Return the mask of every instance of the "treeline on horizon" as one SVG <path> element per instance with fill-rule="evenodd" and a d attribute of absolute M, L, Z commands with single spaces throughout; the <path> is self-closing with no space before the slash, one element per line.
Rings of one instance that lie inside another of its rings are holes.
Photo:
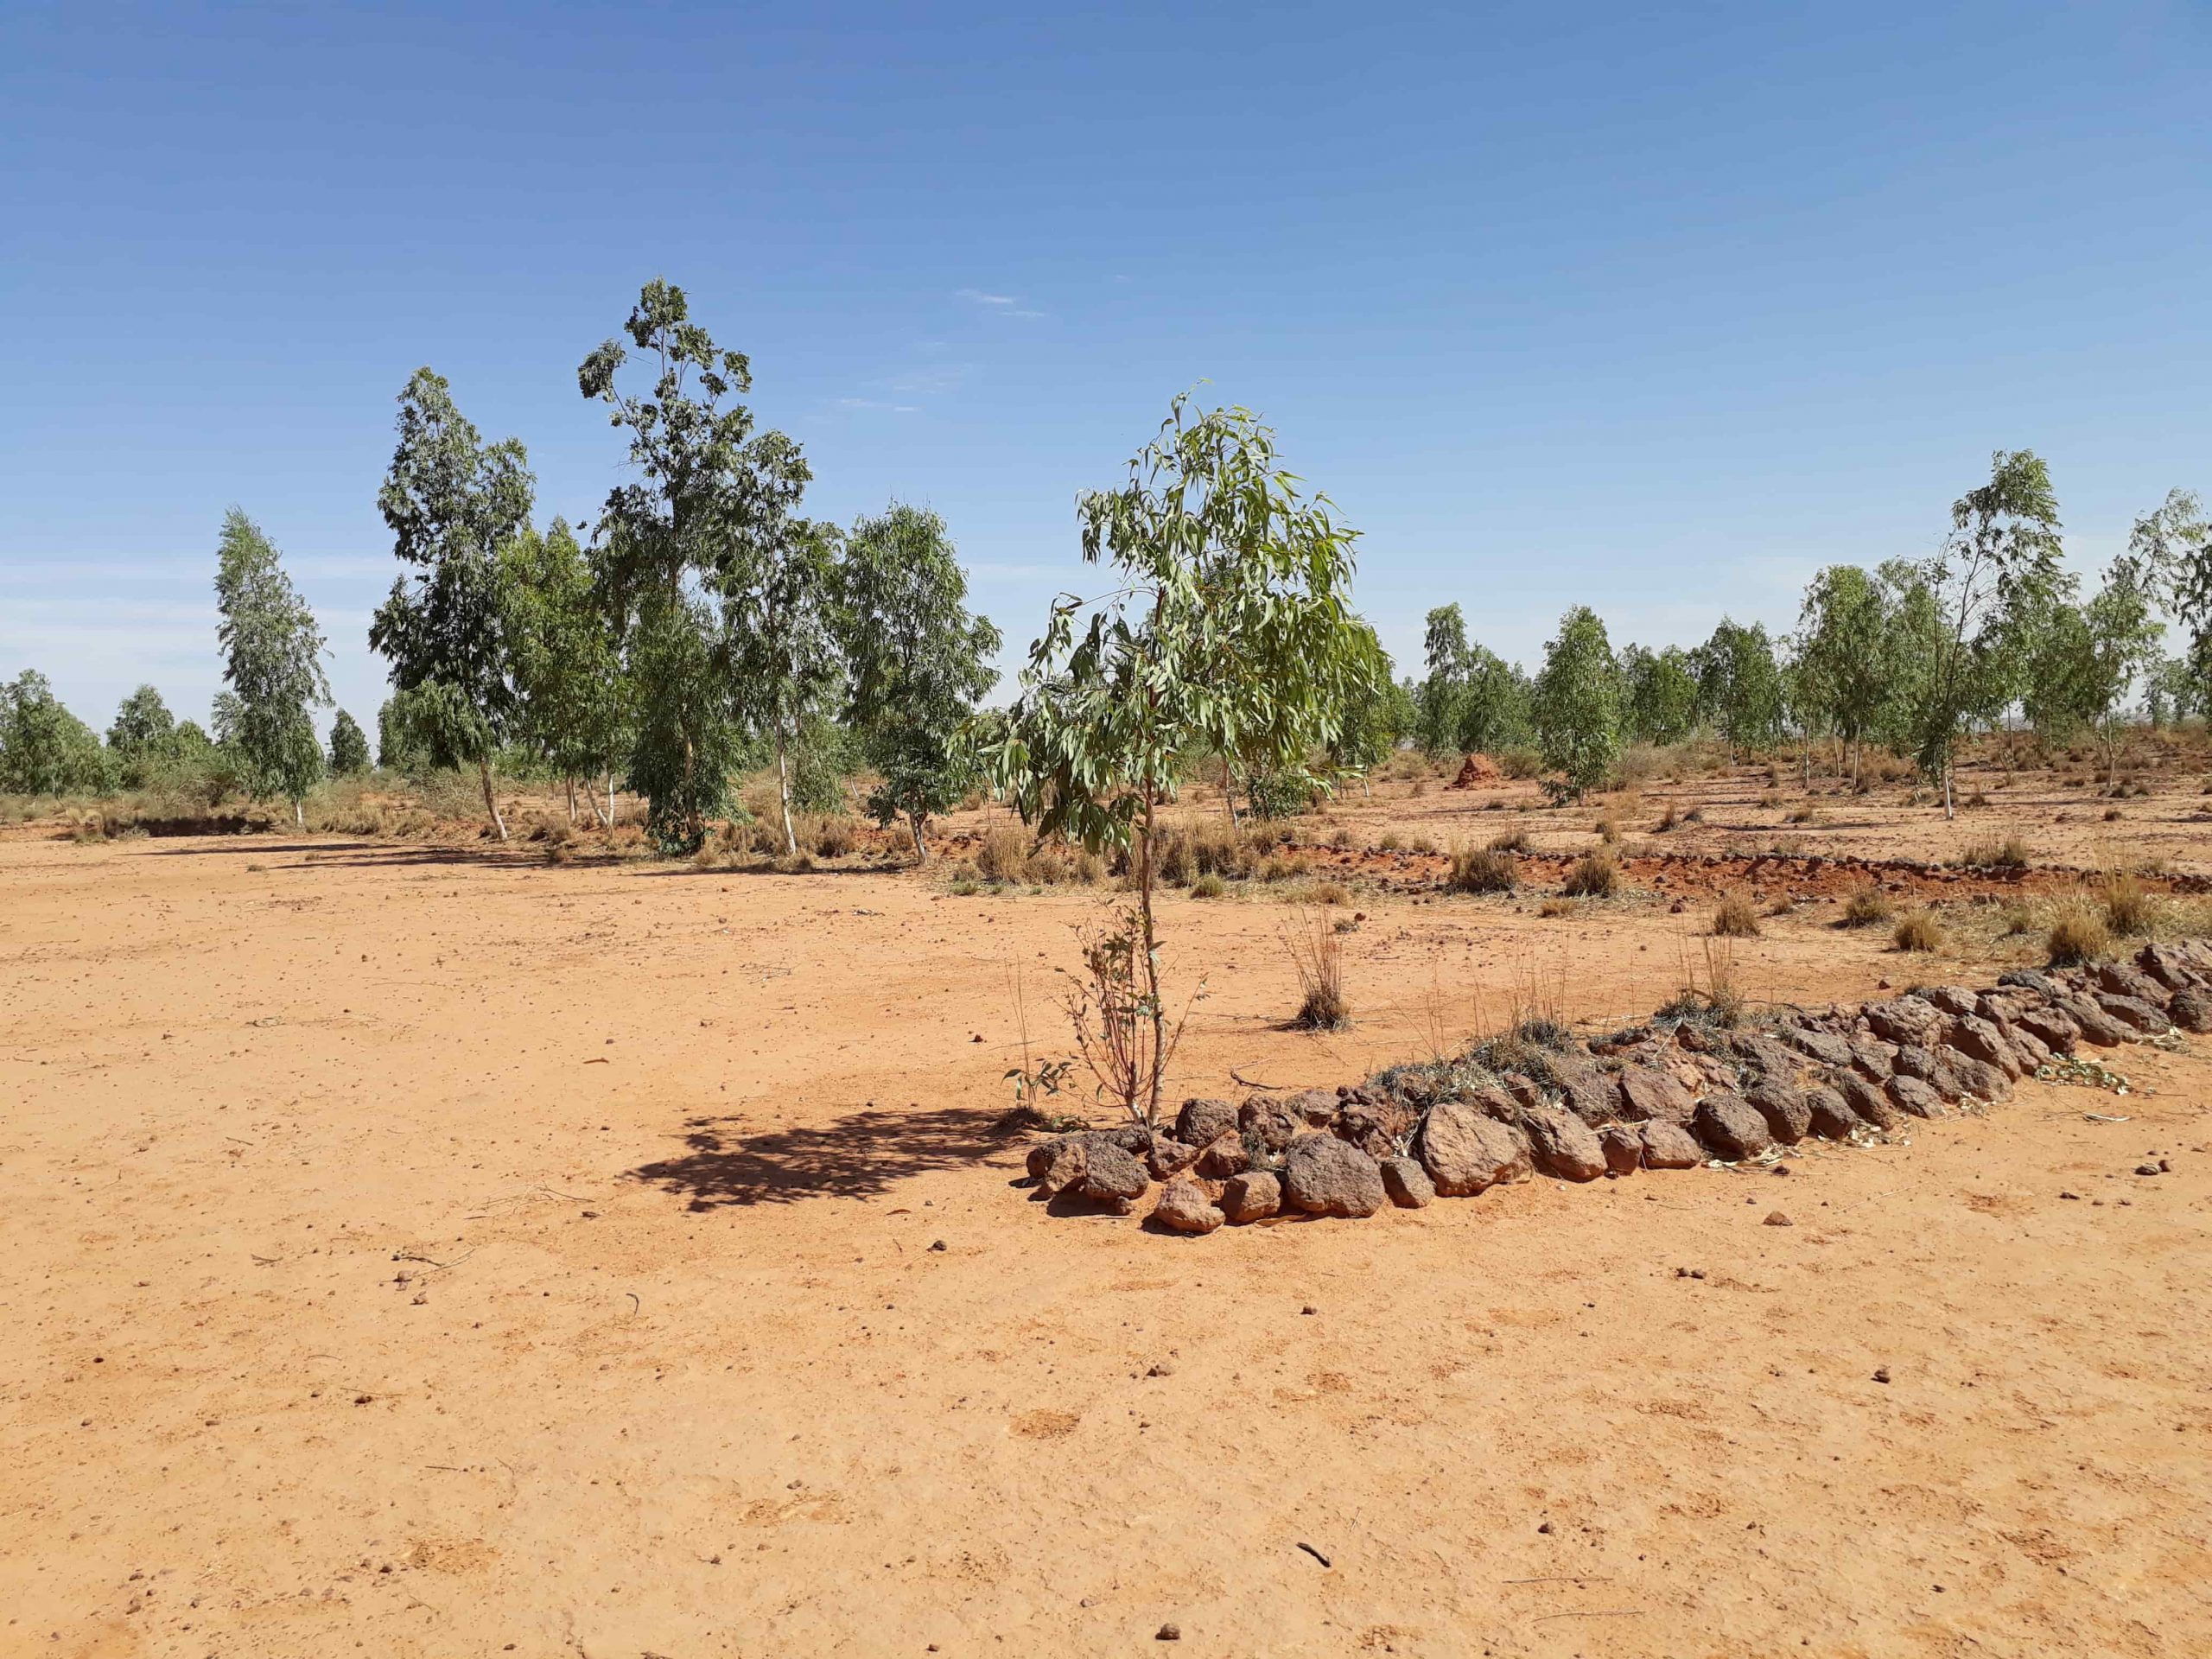
<path fill-rule="evenodd" d="M 1075 638 L 1069 619 L 1091 601 L 1058 601 L 1014 711 L 983 709 L 1001 632 L 966 607 L 966 582 L 947 528 L 934 513 L 897 503 L 844 529 L 799 512 L 812 474 L 798 443 L 753 422 L 747 359 L 715 346 L 677 287 L 646 284 L 624 331 L 583 360 L 578 386 L 626 436 L 629 468 L 585 538 L 560 518 L 539 531 L 526 452 L 518 439 L 486 443 L 428 367 L 402 391 L 394 458 L 377 497 L 402 569 L 368 633 L 395 690 L 378 712 L 377 742 L 343 709 L 321 744 L 312 716 L 330 703 L 321 632 L 265 533 L 236 507 L 221 526 L 216 584 L 225 679 L 209 727 L 176 719 L 149 684 L 124 698 L 103 741 L 29 669 L 0 688 L 0 792 L 35 797 L 156 790 L 212 808 L 231 797 L 301 803 L 327 777 L 473 772 L 491 825 L 505 838 L 493 774 L 564 781 L 607 824 L 620 788 L 645 797 L 652 840 L 671 854 L 696 849 L 745 772 L 770 772 L 782 840 L 796 850 L 793 811 L 842 810 L 848 779 L 868 777 L 868 810 L 885 826 L 903 820 L 920 856 L 930 820 L 991 785 L 1050 828 L 1090 782 L 1051 767 L 1092 765 L 1080 742 L 1056 760 L 1055 697 L 1093 675 L 1101 652 L 1165 649 L 1139 631 Z M 1189 621 L 1173 645 L 1196 700 L 1177 714 L 1176 773 L 1203 766 L 1261 817 L 1294 811 L 1402 747 L 1520 755 L 1556 799 L 1574 799 L 1612 775 L 1624 746 L 1715 734 L 1741 755 L 1828 741 L 1853 777 L 1870 741 L 1909 758 L 1947 799 L 1959 740 L 2020 719 L 2047 746 L 2094 731 L 2111 766 L 2132 717 L 2164 726 L 2212 707 L 2212 537 L 2195 496 L 2177 488 L 2142 519 L 2091 594 L 2064 568 L 2057 502 L 2045 464 L 2030 451 L 1998 452 L 1988 480 L 1960 497 L 1936 555 L 1821 570 L 1789 635 L 1726 619 L 1695 648 L 1614 646 L 1591 607 L 1571 607 L 1533 676 L 1471 640 L 1457 603 L 1428 613 L 1421 679 L 1402 678 L 1334 575 L 1300 609 L 1276 591 L 1317 548 L 1347 581 L 1355 537 L 1277 467 L 1271 433 L 1240 410 L 1186 420 L 1182 398 L 1124 489 L 1082 498 L 1085 560 L 1125 563 L 1141 534 Z M 1291 664 L 1326 661 L 1297 709 L 1208 707 L 1205 653 L 1230 647 L 1239 628 Z M 1258 524 L 1268 547 L 1236 547 L 1177 525 Z M 1210 645 L 1209 594 L 1239 596 Z M 2166 617 L 2189 632 L 2185 655 L 2163 654 Z M 1127 714 L 1102 703 L 1080 717 L 1103 731 Z M 1155 500 L 1150 479 L 1183 480 Z"/>

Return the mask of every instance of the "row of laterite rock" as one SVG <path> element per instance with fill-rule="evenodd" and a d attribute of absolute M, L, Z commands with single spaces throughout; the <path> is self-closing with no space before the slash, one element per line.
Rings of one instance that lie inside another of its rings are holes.
<path fill-rule="evenodd" d="M 1544 1173 L 1569 1181 L 1763 1158 L 1808 1137 L 1861 1141 L 2006 1098 L 2013 1081 L 2086 1046 L 2108 1047 L 2178 1030 L 2212 1032 L 2212 944 L 2146 945 L 2133 960 L 2063 970 L 2005 972 L 1990 990 L 1933 986 L 1864 1006 L 1794 1012 L 1758 1026 L 1728 1030 L 1705 1020 L 1657 1020 L 1591 1041 L 1494 1043 L 1459 1065 L 1393 1068 L 1364 1084 L 1281 1096 L 1186 1100 L 1170 1134 L 1140 1125 L 1055 1136 L 1032 1147 L 1027 1165 L 1038 1195 L 1066 1205 L 1130 1215 L 1155 1180 L 1164 1185 L 1147 1221 L 1159 1229 L 1194 1235 L 1289 1212 L 1360 1218 L 1390 1203 L 1411 1208 Z"/>

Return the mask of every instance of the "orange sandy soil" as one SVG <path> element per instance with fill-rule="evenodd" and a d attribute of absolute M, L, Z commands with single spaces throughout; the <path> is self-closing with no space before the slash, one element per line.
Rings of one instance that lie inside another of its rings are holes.
<path fill-rule="evenodd" d="M 19 835 L 0 850 L 0 1653 L 77 1656 L 1137 1653 L 1169 1622 L 1193 1655 L 2194 1655 L 2212 1651 L 2211 1066 L 2192 1056 L 2123 1050 L 2132 1096 L 2031 1084 L 1990 1115 L 1927 1125 L 1909 1145 L 1809 1150 L 1789 1176 L 1709 1169 L 1571 1188 L 1546 1181 L 1420 1211 L 1162 1238 L 1130 1220 L 1046 1218 L 1019 1183 L 1022 1141 L 993 1135 L 1020 1042 L 1007 976 L 1025 967 L 1033 1042 L 1059 1047 L 1050 986 L 1093 895 L 972 895 L 888 872 L 779 876 L 281 836 L 76 845 Z M 1541 997 L 1590 1019 L 1641 1012 L 1678 984 L 1694 919 L 1637 903 L 1548 922 L 1505 903 L 1363 896 L 1346 961 L 1359 1027 L 1328 1039 L 1276 1029 L 1295 997 L 1274 905 L 1167 901 L 1174 969 L 1209 969 L 1175 1092 L 1349 1081 Z M 1806 922 L 1737 946 L 1738 973 L 1754 995 L 1820 1001 L 1968 970 Z"/>

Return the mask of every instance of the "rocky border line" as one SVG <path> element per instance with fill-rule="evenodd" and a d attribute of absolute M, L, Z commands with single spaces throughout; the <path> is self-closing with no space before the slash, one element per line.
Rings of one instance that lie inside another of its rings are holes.
<path fill-rule="evenodd" d="M 1287 1095 L 1185 1101 L 1171 1133 L 1137 1125 L 1056 1135 L 1031 1147 L 1027 1167 L 1035 1194 L 1056 1212 L 1131 1215 L 1156 1180 L 1164 1185 L 1146 1221 L 1149 1230 L 1195 1235 L 1281 1215 L 1368 1217 L 1389 1204 L 1411 1208 L 1544 1175 L 1571 1182 L 1770 1158 L 1804 1139 L 1877 1141 L 1910 1125 L 2005 1100 L 2015 1081 L 2077 1052 L 2184 1032 L 2212 1033 L 2212 943 L 2146 946 L 2132 959 L 2060 971 L 2008 970 L 1991 989 L 1923 986 L 1884 1001 L 1786 1014 L 1732 1028 L 1704 1015 L 1669 1015 L 1586 1042 L 1540 1026 L 1491 1042 L 1447 1065 L 1395 1066 L 1360 1084 Z"/>

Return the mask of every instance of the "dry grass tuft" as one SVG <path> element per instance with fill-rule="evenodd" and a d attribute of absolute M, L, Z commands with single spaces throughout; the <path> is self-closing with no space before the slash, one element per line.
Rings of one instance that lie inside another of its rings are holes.
<path fill-rule="evenodd" d="M 2113 934 L 2125 937 L 2146 935 L 2156 930 L 2161 908 L 2156 897 L 2132 874 L 2116 872 L 2104 879 L 2102 896 L 2105 924 Z"/>
<path fill-rule="evenodd" d="M 1732 893 L 1724 898 L 1714 912 L 1711 931 L 1717 938 L 1756 938 L 1761 934 L 1760 920 L 1751 900 L 1741 893 Z"/>
<path fill-rule="evenodd" d="M 1889 896 L 1878 887 L 1871 885 L 1854 891 L 1846 901 L 1840 918 L 1841 925 L 1855 928 L 1878 925 L 1891 920 L 1894 914 L 1894 906 Z"/>
<path fill-rule="evenodd" d="M 1342 938 L 1324 911 L 1317 907 L 1301 918 L 1299 925 L 1284 927 L 1281 936 L 1298 976 L 1303 995 L 1301 1003 L 1291 1023 L 1294 1029 L 1339 1032 L 1351 1026 L 1351 1012 L 1344 990 L 1342 964 Z"/>
<path fill-rule="evenodd" d="M 1026 874 L 1031 854 L 1030 840 L 1023 831 L 1011 825 L 1001 824 L 984 831 L 973 857 L 978 874 L 992 880 L 1017 880 Z"/>
<path fill-rule="evenodd" d="M 1571 869 L 1562 887 L 1562 893 L 1570 898 L 1612 896 L 1618 889 L 1620 883 L 1618 865 L 1611 850 L 1601 847 L 1584 855 Z"/>
<path fill-rule="evenodd" d="M 1455 854 L 1446 884 L 1451 891 L 1467 893 L 1493 893 L 1514 892 L 1519 883 L 1517 861 L 1511 852 L 1490 849 L 1465 849 Z"/>
<path fill-rule="evenodd" d="M 2076 904 L 2062 910 L 2052 922 L 2045 936 L 2045 948 L 2049 964 L 2056 967 L 2075 966 L 2098 960 L 2111 952 L 2112 937 L 2101 916 L 2085 905 Z"/>
<path fill-rule="evenodd" d="M 1916 953 L 1934 953 L 1944 948 L 1946 938 L 1940 921 L 1933 911 L 1923 910 L 1906 916 L 1898 921 L 1892 933 L 1892 944 L 1898 951 Z"/>

